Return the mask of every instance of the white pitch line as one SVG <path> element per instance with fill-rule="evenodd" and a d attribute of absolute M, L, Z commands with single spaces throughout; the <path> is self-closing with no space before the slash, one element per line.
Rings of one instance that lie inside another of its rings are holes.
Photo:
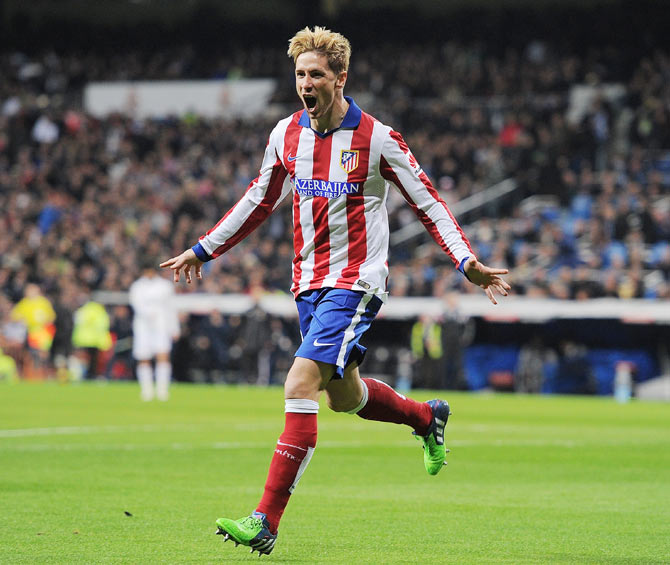
<path fill-rule="evenodd" d="M 70 426 L 39 428 L 0 429 L 0 438 L 28 437 L 41 436 L 76 435 L 86 435 L 100 433 L 118 433 L 138 431 L 149 432 L 158 432 L 170 430 L 184 431 L 201 429 L 200 427 L 187 424 L 176 424 L 164 425 L 146 424 L 148 425 L 106 426 Z"/>
<path fill-rule="evenodd" d="M 271 449 L 273 442 L 247 442 L 241 441 L 225 442 L 199 443 L 192 442 L 165 444 L 107 444 L 103 443 L 49 444 L 10 444 L 0 445 L 0 451 L 33 451 L 84 450 L 103 451 L 154 450 L 171 449 L 176 450 L 199 449 Z M 12 429 L 0 429 L 0 439 L 59 436 L 91 435 L 100 433 L 109 434 L 133 432 L 201 432 L 205 430 L 211 435 L 211 426 L 190 424 L 144 424 L 146 425 L 104 426 L 71 426 Z M 596 438 L 592 440 L 581 438 L 577 440 L 568 438 L 499 438 L 491 437 L 472 439 L 451 439 L 447 437 L 447 446 L 455 448 L 462 447 L 544 447 L 573 448 L 591 445 L 605 446 L 615 446 L 626 445 L 626 442 Z M 323 440 L 317 443 L 317 449 L 329 448 L 408 447 L 416 444 L 403 439 L 397 441 L 380 443 L 376 441 L 335 441 Z M 635 442 L 650 445 L 658 443 L 658 438 L 648 438 Z"/>
<path fill-rule="evenodd" d="M 98 433 L 118 433 L 139 431 L 144 432 L 179 431 L 197 431 L 212 428 L 204 424 L 171 424 L 165 425 L 151 424 L 141 425 L 120 425 L 93 426 L 68 426 L 33 428 L 0 429 L 0 438 L 71 435 L 86 435 Z M 232 427 L 240 431 L 250 431 L 270 429 L 281 430 L 280 423 L 253 423 L 237 424 Z"/>
<path fill-rule="evenodd" d="M 217 442 L 204 444 L 190 443 L 150 444 L 91 444 L 87 443 L 65 444 L 54 444 L 10 445 L 0 446 L 0 451 L 28 452 L 67 451 L 95 451 L 99 452 L 116 451 L 149 451 L 172 450 L 178 451 L 191 450 L 220 450 L 261 449 L 270 451 L 272 447 L 272 442 Z M 549 441 L 537 440 L 516 441 L 508 440 L 479 441 L 475 440 L 455 440 L 448 443 L 449 447 L 499 447 L 503 446 L 536 447 L 549 447 L 572 448 L 586 445 L 587 443 L 564 440 L 553 440 Z M 324 441 L 317 444 L 317 449 L 368 448 L 372 446 L 379 448 L 416 448 L 414 444 L 403 441 L 379 443 L 375 442 L 362 442 Z"/>

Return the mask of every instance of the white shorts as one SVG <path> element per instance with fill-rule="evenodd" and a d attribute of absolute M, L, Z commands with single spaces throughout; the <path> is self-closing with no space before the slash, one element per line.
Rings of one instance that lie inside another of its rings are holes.
<path fill-rule="evenodd" d="M 145 327 L 139 327 L 135 324 L 133 335 L 133 357 L 140 361 L 149 360 L 162 353 L 170 353 L 172 346 L 172 336 L 167 332 Z"/>

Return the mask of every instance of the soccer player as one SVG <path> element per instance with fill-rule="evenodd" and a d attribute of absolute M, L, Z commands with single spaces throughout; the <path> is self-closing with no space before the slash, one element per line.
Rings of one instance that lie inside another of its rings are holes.
<path fill-rule="evenodd" d="M 168 401 L 172 369 L 170 358 L 173 340 L 179 336 L 179 321 L 173 302 L 174 288 L 169 281 L 158 275 L 155 265 L 147 261 L 143 268 L 141 277 L 130 285 L 129 300 L 134 312 L 133 325 L 133 356 L 137 362 L 137 377 L 140 384 L 141 399 L 145 401 L 152 401 L 155 395 L 161 401 Z M 152 362 L 155 358 L 155 388 Z"/>
<path fill-rule="evenodd" d="M 450 411 L 447 402 L 435 399 L 423 404 L 399 394 L 381 381 L 360 377 L 358 369 L 366 350 L 359 342 L 385 300 L 389 228 L 385 203 L 390 184 L 400 191 L 435 240 L 469 280 L 482 288 L 495 305 L 494 291 L 505 296 L 510 287 L 501 277 L 508 270 L 488 268 L 477 260 L 463 232 L 410 151 L 400 134 L 362 111 L 351 98 L 343 96 L 351 50 L 348 39 L 321 27 L 301 29 L 290 41 L 288 54 L 295 62 L 296 90 L 304 108 L 279 122 L 270 135 L 260 172 L 236 205 L 190 249 L 160 265 L 172 269 L 177 283 L 182 273 L 190 284 L 192 268 L 199 279 L 203 263 L 223 254 L 259 226 L 290 192 L 293 199 L 294 236 L 293 291 L 298 309 L 302 341 L 285 381 L 285 425 L 272 458 L 263 496 L 252 515 L 238 520 L 223 518 L 216 521 L 219 534 L 267 555 L 274 549 L 280 518 L 316 447 L 318 400 L 325 389 L 329 408 L 368 419 L 409 425 L 423 441 L 425 470 L 434 476 L 445 463 L 444 431 Z"/>

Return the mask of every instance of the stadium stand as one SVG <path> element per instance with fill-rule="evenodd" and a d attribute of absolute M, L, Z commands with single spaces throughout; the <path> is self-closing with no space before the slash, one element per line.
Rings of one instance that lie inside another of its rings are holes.
<path fill-rule="evenodd" d="M 478 252 L 486 261 L 499 260 L 515 269 L 517 293 L 567 298 L 607 296 L 667 298 L 670 263 L 670 157 L 666 111 L 660 102 L 668 91 L 660 77 L 668 72 L 669 60 L 662 52 L 641 63 L 626 82 L 625 94 L 612 101 L 594 100 L 577 123 L 568 121 L 571 88 L 594 73 L 582 60 L 553 56 L 548 46 L 530 46 L 524 54 L 508 54 L 498 60 L 471 47 L 449 44 L 421 54 L 380 49 L 358 55 L 350 91 L 381 92 L 370 100 L 371 109 L 407 133 L 408 142 L 450 205 L 511 176 L 520 186 L 505 202 L 494 201 L 476 219 L 464 218 Z M 52 53 L 39 60 L 7 54 L 2 59 L 2 196 L 8 235 L 3 246 L 16 252 L 29 233 L 21 264 L 29 269 L 29 277 L 44 281 L 48 290 L 55 284 L 52 261 L 45 261 L 66 231 L 72 241 L 60 260 L 85 269 L 80 275 L 96 288 L 123 289 L 134 273 L 124 269 L 125 282 L 113 263 L 131 265 L 137 251 L 162 256 L 192 240 L 229 207 L 255 174 L 270 122 L 182 120 L 175 117 L 138 122 L 118 114 L 98 121 L 75 107 L 57 104 L 80 84 L 79 66 Z M 442 293 L 433 269 L 447 265 L 437 249 L 417 245 L 417 238 L 393 251 L 393 264 L 412 279 L 406 285 L 398 275 L 392 293 L 424 296 Z M 251 242 L 263 267 L 262 285 L 275 291 L 289 287 L 285 258 L 290 250 L 274 241 L 289 241 L 288 208 Z M 227 269 L 214 292 L 248 289 L 251 269 Z M 416 60 L 444 70 L 429 88 L 404 75 Z M 389 79 L 364 70 L 378 66 L 380 56 L 399 61 L 398 87 L 388 87 Z M 413 220 L 398 197 L 390 199 L 391 229 L 398 229 Z M 114 68 L 134 69 L 132 53 L 111 68 L 109 79 L 121 76 Z M 149 61 L 146 76 L 170 77 L 170 69 L 182 66 L 176 58 L 161 75 Z M 16 300 L 11 280 L 17 275 L 11 267 L 2 286 Z M 90 219 L 97 219 L 96 235 L 89 239 Z M 228 260 L 236 267 L 245 252 Z M 656 104 L 652 128 L 648 110 Z M 85 67 L 96 69 L 105 66 L 99 61 Z M 457 277 L 447 277 L 448 285 L 456 284 Z M 250 75 L 264 70 L 249 68 Z"/>
<path fill-rule="evenodd" d="M 515 294 L 523 297 L 581 301 L 599 297 L 670 299 L 670 56 L 660 49 L 632 61 L 624 52 L 596 46 L 580 54 L 549 41 L 528 40 L 525 45 L 499 50 L 485 42 L 450 40 L 411 45 L 384 44 L 354 45 L 356 57 L 347 89 L 363 107 L 400 130 L 450 206 L 510 178 L 515 190 L 459 217 L 476 252 L 488 264 L 509 266 Z M 35 51 L 29 54 L 8 48 L 0 53 L 0 294 L 6 304 L 18 303 L 28 282 L 37 282 L 59 311 L 72 311 L 88 291 L 125 291 L 138 275 L 141 256 L 170 257 L 192 243 L 235 202 L 255 175 L 274 117 L 249 121 L 201 118 L 194 114 L 141 120 L 117 113 L 100 119 L 84 112 L 81 90 L 91 81 L 112 80 L 271 77 L 277 80 L 272 112 L 297 110 L 289 62 L 275 46 L 215 52 L 206 57 L 187 43 L 159 51 L 125 49 L 114 53 Z M 255 234 L 220 259 L 209 264 L 199 293 L 287 293 L 292 255 L 290 207 L 284 205 Z M 452 290 L 470 294 L 478 290 L 464 283 L 442 252 L 421 232 L 392 245 L 390 294 L 399 297 L 441 297 Z M 176 354 L 206 349 L 202 369 L 206 373 L 226 360 L 239 373 L 250 354 L 243 341 L 224 349 L 216 341 L 231 335 L 231 327 L 250 322 L 229 315 L 222 321 L 198 313 L 184 319 L 184 333 Z M 283 367 L 297 339 L 278 316 L 263 348 Z M 400 231 L 416 219 L 396 192 L 388 202 L 392 233 Z M 8 307 L 2 309 L 2 347 L 9 351 L 13 326 Z"/>

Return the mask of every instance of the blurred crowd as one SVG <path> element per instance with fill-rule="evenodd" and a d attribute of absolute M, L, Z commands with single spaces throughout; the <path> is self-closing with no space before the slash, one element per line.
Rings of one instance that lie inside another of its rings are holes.
<path fill-rule="evenodd" d="M 515 294 L 575 300 L 604 296 L 626 298 L 670 298 L 670 57 L 659 50 L 640 60 L 628 61 L 623 50 L 593 49 L 582 55 L 562 54 L 550 44 L 531 42 L 524 49 L 493 53 L 483 45 L 450 42 L 428 46 L 378 45 L 354 50 L 347 90 L 365 110 L 400 131 L 447 203 L 452 205 L 505 179 L 514 179 L 518 189 L 459 218 L 478 256 L 487 264 L 509 267 Z M 81 109 L 81 87 L 94 80 L 275 77 L 279 84 L 272 103 L 287 113 L 298 109 L 290 61 L 280 49 L 249 48 L 205 57 L 186 46 L 154 54 L 127 51 L 113 54 L 0 53 L 0 319 L 4 334 L 13 323 L 11 311 L 34 282 L 56 311 L 73 312 L 89 300 L 93 290 L 125 291 L 139 275 L 140 261 L 148 256 L 158 262 L 189 247 L 230 208 L 256 175 L 274 118 L 245 122 L 238 120 L 207 120 L 191 115 L 144 121 L 116 114 L 98 120 Z M 253 235 L 218 260 L 207 264 L 199 292 L 289 292 L 293 249 L 291 211 L 286 201 Z M 478 292 L 455 272 L 448 258 L 423 234 L 391 247 L 390 295 L 442 296 L 451 291 Z M 388 204 L 392 233 L 417 220 L 398 192 L 392 190 Z M 575 109 L 574 85 L 588 86 L 587 103 Z M 203 320 L 188 329 L 196 334 Z M 282 336 L 295 340 L 284 327 Z"/>

